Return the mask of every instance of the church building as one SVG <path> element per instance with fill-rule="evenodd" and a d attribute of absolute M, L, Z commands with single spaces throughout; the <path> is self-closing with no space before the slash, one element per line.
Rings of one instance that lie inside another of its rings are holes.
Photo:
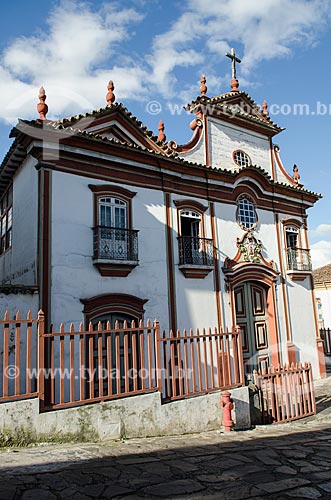
<path fill-rule="evenodd" d="M 246 92 L 239 89 L 235 63 L 240 62 L 232 50 L 232 77 L 230 89 L 214 97 L 208 97 L 205 76 L 201 78 L 200 95 L 185 108 L 192 113 L 191 138 L 187 144 L 179 145 L 173 140 L 167 141 L 162 120 L 156 137 L 115 98 L 113 82 L 109 82 L 105 108 L 55 121 L 48 120 L 45 90 L 40 88 L 38 108 L 39 118 L 32 121 L 20 120 L 10 133 L 14 140 L 2 163 L 0 174 L 1 215 L 0 288 L 2 310 L 8 309 L 12 316 L 18 309 L 31 309 L 34 316 L 40 308 L 45 312 L 46 324 L 93 322 L 158 319 L 163 330 L 173 329 L 240 326 L 246 375 L 250 379 L 253 369 L 281 363 L 311 361 L 314 377 L 324 376 L 323 342 L 320 338 L 314 296 L 307 224 L 307 212 L 321 196 L 302 186 L 297 166 L 289 173 L 282 163 L 275 137 L 283 130 L 270 119 L 266 102 L 260 108 Z"/>

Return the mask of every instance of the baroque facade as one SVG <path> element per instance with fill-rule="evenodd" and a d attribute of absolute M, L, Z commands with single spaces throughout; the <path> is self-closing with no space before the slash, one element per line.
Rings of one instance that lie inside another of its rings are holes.
<path fill-rule="evenodd" d="M 315 376 L 324 376 L 322 359 L 323 347 L 319 334 L 314 296 L 307 226 L 307 211 L 318 200 L 319 195 L 303 188 L 296 165 L 290 175 L 283 166 L 274 137 L 283 130 L 270 119 L 266 103 L 260 108 L 246 92 L 239 90 L 239 84 L 234 73 L 229 91 L 212 98 L 208 97 L 205 77 L 201 79 L 200 95 L 186 107 L 193 115 L 191 140 L 183 146 L 166 139 L 161 121 L 157 138 L 121 104 L 115 101 L 113 83 L 109 82 L 106 108 L 56 121 L 47 120 L 46 92 L 41 87 L 38 107 L 39 119 L 32 121 L 20 120 L 10 134 L 15 140 L 3 161 L 0 173 L 1 205 L 1 249 L 0 264 L 2 305 L 12 314 L 19 308 L 44 309 L 47 324 L 90 322 L 157 318 L 164 329 L 240 326 L 247 376 L 256 368 L 281 363 L 311 361 Z"/>

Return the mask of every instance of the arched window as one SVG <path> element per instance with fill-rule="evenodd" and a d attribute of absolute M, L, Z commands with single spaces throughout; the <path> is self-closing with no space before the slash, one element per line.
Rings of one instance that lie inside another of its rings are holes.
<path fill-rule="evenodd" d="M 98 225 L 102 227 L 110 227 L 114 228 L 121 229 L 127 228 L 127 202 L 118 198 L 110 197 L 98 197 Z"/>
<path fill-rule="evenodd" d="M 139 322 L 143 317 L 145 300 L 137 297 L 125 294 L 108 294 L 80 300 L 84 305 L 83 311 L 85 315 L 87 328 L 91 322 L 95 331 L 100 324 L 102 330 L 118 328 L 118 332 L 106 332 L 98 334 L 94 333 L 87 337 L 86 350 L 88 354 L 86 363 L 93 375 L 93 389 L 87 384 L 87 390 L 93 393 L 93 397 L 104 396 L 110 394 L 119 394 L 141 389 L 143 381 L 137 374 L 143 367 L 144 363 L 140 354 L 142 344 L 144 340 L 144 331 L 131 330 L 132 320 L 137 327 Z M 100 383 L 100 357 L 103 377 L 102 383 Z M 107 376 L 111 371 L 111 378 Z"/>
<path fill-rule="evenodd" d="M 180 230 L 181 236 L 185 236 L 189 237 L 196 238 L 202 237 L 202 214 L 196 211 L 187 209 L 182 209 L 184 210 L 180 210 Z"/>
<path fill-rule="evenodd" d="M 175 200 L 174 203 L 177 207 L 178 223 L 178 238 L 179 268 L 187 278 L 204 278 L 210 271 L 214 265 L 213 254 L 213 246 L 212 239 L 205 238 L 205 228 L 204 213 L 208 208 L 202 204 L 194 200 Z"/>
<path fill-rule="evenodd" d="M 306 271 L 310 272 L 312 268 L 310 253 L 310 249 L 303 248 L 302 241 L 302 222 L 298 220 L 290 218 L 286 218 L 281 221 L 284 226 L 284 232 L 285 250 L 287 258 L 287 269 L 290 271 Z M 298 277 L 292 277 L 292 279 L 299 279 L 299 274 Z"/>
<path fill-rule="evenodd" d="M 285 228 L 286 242 L 286 247 L 294 249 L 298 247 L 299 228 L 295 226 L 286 226 Z"/>
<path fill-rule="evenodd" d="M 239 197 L 237 204 L 237 221 L 240 227 L 245 230 L 249 231 L 255 228 L 257 224 L 257 216 L 255 206 L 249 197 L 245 195 Z"/>
<path fill-rule="evenodd" d="M 142 299 L 133 295 L 118 293 L 112 293 L 110 294 L 105 294 L 85 299 L 81 299 L 81 301 L 84 306 L 83 312 L 86 319 L 86 325 L 87 327 L 89 322 L 96 323 L 99 319 L 104 320 L 108 316 L 113 325 L 117 318 L 128 319 L 138 321 L 143 319 L 144 309 L 144 305 L 147 301 L 147 299 Z"/>

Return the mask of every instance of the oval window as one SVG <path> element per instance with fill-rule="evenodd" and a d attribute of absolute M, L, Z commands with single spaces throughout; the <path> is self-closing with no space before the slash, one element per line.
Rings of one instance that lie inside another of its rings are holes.
<path fill-rule="evenodd" d="M 241 167 L 246 167 L 252 164 L 249 156 L 248 155 L 248 154 L 241 150 L 238 150 L 233 152 L 233 159 L 236 164 Z"/>
<path fill-rule="evenodd" d="M 255 207 L 252 201 L 248 197 L 243 196 L 238 200 L 237 215 L 237 221 L 241 228 L 248 231 L 256 227 L 257 221 L 257 216 Z"/>

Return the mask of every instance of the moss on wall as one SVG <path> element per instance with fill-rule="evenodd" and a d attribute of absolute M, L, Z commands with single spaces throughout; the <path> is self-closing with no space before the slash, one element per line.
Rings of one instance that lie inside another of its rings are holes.
<path fill-rule="evenodd" d="M 77 432 L 64 433 L 51 430 L 47 433 L 38 433 L 30 427 L 22 427 L 14 429 L 5 427 L 0 432 L 0 448 L 13 447 L 23 447 L 36 445 L 42 443 L 55 443 L 59 444 L 64 443 L 91 442 L 95 442 L 99 440 L 99 434 L 91 427 L 91 422 L 87 422 L 82 417 L 79 423 L 80 427 Z"/>

